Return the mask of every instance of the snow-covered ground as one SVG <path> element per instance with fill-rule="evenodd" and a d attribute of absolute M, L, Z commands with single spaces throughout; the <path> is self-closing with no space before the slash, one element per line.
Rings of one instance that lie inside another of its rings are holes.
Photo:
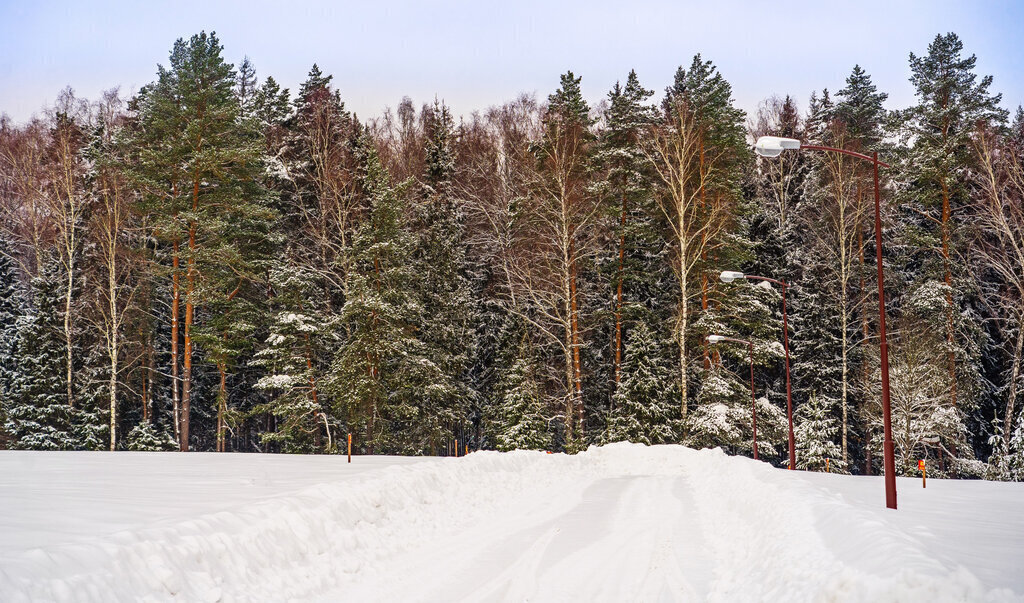
<path fill-rule="evenodd" d="M 50 453 L 0 452 L 0 600 L 369 601 L 507 600 L 512 601 L 827 601 L 1024 601 L 1024 484 L 929 480 L 927 490 L 916 479 L 899 479 L 899 511 L 885 510 L 882 479 L 784 471 L 718 451 L 617 444 L 572 456 L 535 453 L 477 453 L 454 460 L 356 456 L 350 466 L 343 457 L 145 453 Z"/>

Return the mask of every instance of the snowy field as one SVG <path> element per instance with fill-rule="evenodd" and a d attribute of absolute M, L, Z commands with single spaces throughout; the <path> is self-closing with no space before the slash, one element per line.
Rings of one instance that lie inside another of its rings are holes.
<path fill-rule="evenodd" d="M 899 479 L 899 512 L 885 510 L 882 478 L 789 472 L 717 451 L 618 444 L 572 456 L 531 453 L 475 453 L 459 460 L 356 456 L 350 466 L 343 457 L 216 454 L 0 452 L 0 601 L 170 601 L 453 601 L 1024 601 L 1024 484 L 929 480 L 926 490 L 917 479 Z"/>

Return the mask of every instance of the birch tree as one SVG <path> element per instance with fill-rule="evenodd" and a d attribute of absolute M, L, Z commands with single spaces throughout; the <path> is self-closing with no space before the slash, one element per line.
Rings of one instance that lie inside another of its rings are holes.
<path fill-rule="evenodd" d="M 971 142 L 980 168 L 973 179 L 978 191 L 974 198 L 974 210 L 972 214 L 976 227 L 985 234 L 975 240 L 973 248 L 974 257 L 980 260 L 983 266 L 994 274 L 994 304 L 1003 325 L 1003 332 L 1016 334 L 1010 338 L 1010 368 L 1006 386 L 1006 401 L 1003 422 L 1003 446 L 1008 448 L 1013 429 L 1013 424 L 1020 387 L 1022 354 L 1024 354 L 1024 148 L 1015 147 L 1009 137 L 1004 138 L 992 127 L 981 124 Z M 1024 131 L 1024 114 L 1019 113 L 1014 130 Z M 987 272 L 976 272 L 976 277 L 985 278 Z"/>
<path fill-rule="evenodd" d="M 733 106 L 731 87 L 712 64 L 696 55 L 688 71 L 680 68 L 663 104 L 663 119 L 650 130 L 649 145 L 645 153 L 660 182 L 656 197 L 661 211 L 670 228 L 673 267 L 678 285 L 677 308 L 674 335 L 678 348 L 681 420 L 686 423 L 690 385 L 688 374 L 688 342 L 696 299 L 702 305 L 706 305 L 709 284 L 706 271 L 707 261 L 727 243 L 727 234 L 732 224 L 739 193 L 736 186 L 737 166 L 747 157 L 743 112 Z"/>

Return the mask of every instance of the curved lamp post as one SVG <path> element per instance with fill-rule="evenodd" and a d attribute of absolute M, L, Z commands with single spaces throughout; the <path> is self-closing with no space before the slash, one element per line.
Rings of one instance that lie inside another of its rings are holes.
<path fill-rule="evenodd" d="M 891 167 L 886 163 L 879 161 L 877 151 L 869 155 L 833 147 L 805 144 L 795 139 L 770 136 L 761 136 L 755 143 L 754 150 L 759 156 L 771 158 L 779 156 L 784 150 L 814 150 L 834 152 L 855 157 L 872 163 L 874 184 L 876 257 L 879 300 L 880 356 L 884 437 L 884 473 L 887 508 L 897 509 L 894 451 L 891 429 L 891 414 L 886 320 L 882 246 L 882 230 L 880 206 L 879 167 Z"/>
<path fill-rule="evenodd" d="M 719 335 L 709 335 L 707 338 L 708 343 L 713 345 L 722 342 L 733 342 L 747 345 L 748 349 L 750 364 L 750 380 L 751 386 L 752 408 L 753 442 L 753 458 L 759 461 L 757 439 L 756 406 L 756 401 L 754 387 L 753 341 L 732 338 Z"/>
<path fill-rule="evenodd" d="M 719 279 L 727 284 L 739 279 L 754 280 L 776 284 L 780 286 L 782 291 L 782 308 L 784 335 L 786 377 L 788 432 L 789 470 L 795 470 L 795 444 L 790 373 L 790 360 L 788 344 L 788 326 L 786 292 L 787 286 L 785 281 L 760 276 L 750 275 L 734 271 L 723 271 Z"/>

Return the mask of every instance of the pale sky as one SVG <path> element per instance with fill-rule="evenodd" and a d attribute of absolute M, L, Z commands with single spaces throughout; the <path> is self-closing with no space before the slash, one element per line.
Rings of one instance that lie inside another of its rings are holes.
<path fill-rule="evenodd" d="M 909 79 L 908 53 L 924 54 L 935 34 L 956 31 L 965 43 L 965 53 L 978 55 L 978 73 L 994 75 L 993 91 L 1004 93 L 1003 106 L 1012 109 L 1024 102 L 1024 54 L 1018 38 L 1024 18 L 1024 1 L 873 1 L 853 2 L 758 0 L 567 2 L 528 0 L 419 2 L 394 0 L 374 2 L 198 0 L 155 1 L 0 0 L 0 110 L 20 123 L 54 100 L 60 89 L 69 85 L 81 96 L 96 98 L 101 90 L 116 86 L 129 93 L 155 78 L 156 64 L 165 63 L 174 40 L 204 30 L 218 32 L 228 60 L 236 64 L 249 55 L 261 79 L 270 75 L 294 91 L 315 61 L 333 79 L 348 107 L 364 118 L 376 116 L 407 94 L 418 105 L 440 96 L 460 115 L 510 100 L 521 92 L 533 92 L 543 99 L 557 87 L 559 75 L 569 69 L 581 76 L 585 96 L 594 104 L 633 67 L 644 85 L 661 95 L 679 65 L 688 65 L 696 52 L 713 61 L 733 86 L 738 106 L 749 111 L 770 95 L 794 94 L 803 110 L 810 90 L 841 88 L 853 65 L 859 63 L 890 96 L 889 108 L 905 107 L 914 101 Z"/>

